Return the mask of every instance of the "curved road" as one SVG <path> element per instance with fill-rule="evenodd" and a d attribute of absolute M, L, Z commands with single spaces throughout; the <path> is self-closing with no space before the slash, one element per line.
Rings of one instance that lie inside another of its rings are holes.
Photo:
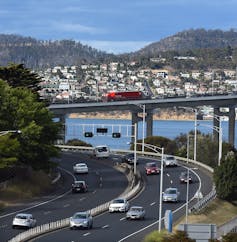
<path fill-rule="evenodd" d="M 115 213 L 111 214 L 106 212 L 98 216 L 94 217 L 93 228 L 92 230 L 75 230 L 71 231 L 68 227 L 45 235 L 33 241 L 42 242 L 50 242 L 55 241 L 59 242 L 86 241 L 95 242 L 131 241 L 142 241 L 145 235 L 158 228 L 159 206 L 159 193 L 160 175 L 146 176 L 144 173 L 144 165 L 148 160 L 142 157 L 139 161 L 138 169 L 139 169 L 144 178 L 145 186 L 142 192 L 135 198 L 130 201 L 130 205 L 142 205 L 146 210 L 146 219 L 142 221 L 126 221 L 124 213 Z M 164 183 L 163 190 L 167 187 L 173 186 L 178 188 L 180 192 L 180 201 L 177 203 L 163 203 L 163 215 L 167 209 L 173 211 L 173 216 L 175 221 L 185 214 L 186 191 L 187 185 L 185 184 L 180 184 L 179 179 L 179 174 L 187 168 L 181 166 L 164 169 Z M 212 188 L 212 181 L 205 173 L 200 170 L 195 170 L 195 175 L 192 170 L 194 181 L 189 187 L 189 199 L 191 199 L 199 189 L 200 179 L 206 185 L 201 187 L 203 195 L 207 194 Z M 117 187 L 113 188 L 117 190 Z"/>
<path fill-rule="evenodd" d="M 72 214 L 78 211 L 90 209 L 110 200 L 120 195 L 124 191 L 128 184 L 127 179 L 123 173 L 119 172 L 113 168 L 112 163 L 108 160 L 98 160 L 92 159 L 87 155 L 75 152 L 69 152 L 67 153 L 63 153 L 61 159 L 59 161 L 62 173 L 62 177 L 54 193 L 40 198 L 33 201 L 23 203 L 7 209 L 4 213 L 0 214 L 0 227 L 1 241 L 8 241 L 8 240 L 24 230 L 20 229 L 12 229 L 12 220 L 16 213 L 23 212 L 32 213 L 37 220 L 37 225 L 43 224 L 72 216 Z M 79 162 L 86 162 L 89 168 L 89 174 L 84 174 L 76 175 L 77 180 L 85 180 L 89 187 L 89 191 L 86 193 L 80 193 L 72 194 L 71 189 L 71 184 L 74 178 L 72 171 L 72 166 Z"/>

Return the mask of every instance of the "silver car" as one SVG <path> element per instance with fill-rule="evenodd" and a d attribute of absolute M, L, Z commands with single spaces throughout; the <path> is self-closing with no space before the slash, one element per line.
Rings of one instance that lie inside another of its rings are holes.
<path fill-rule="evenodd" d="M 75 174 L 78 173 L 88 173 L 88 168 L 87 164 L 83 163 L 78 163 L 73 166 L 73 170 Z"/>
<path fill-rule="evenodd" d="M 171 188 L 167 188 L 163 193 L 163 199 L 161 199 L 165 202 L 178 202 L 180 192 L 179 194 L 179 192 L 177 188 L 175 188 L 169 187 Z"/>
<path fill-rule="evenodd" d="M 31 228 L 35 227 L 36 223 L 36 219 L 34 218 L 32 214 L 24 213 L 19 213 L 18 215 L 17 213 L 13 220 L 12 224 L 12 228 L 20 227 Z"/>
<path fill-rule="evenodd" d="M 86 228 L 88 229 L 92 228 L 93 224 L 93 219 L 90 213 L 86 211 L 84 212 L 79 212 L 75 213 L 71 218 L 70 216 L 70 229 L 82 228 Z"/>
<path fill-rule="evenodd" d="M 133 220 L 140 219 L 144 219 L 145 217 L 145 209 L 143 207 L 139 206 L 131 206 L 127 213 L 126 214 L 126 219 L 129 220 L 129 219 Z"/>

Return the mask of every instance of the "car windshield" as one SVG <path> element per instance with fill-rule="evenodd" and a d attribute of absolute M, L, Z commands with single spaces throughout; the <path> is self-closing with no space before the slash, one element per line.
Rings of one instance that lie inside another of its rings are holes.
<path fill-rule="evenodd" d="M 174 157 L 170 156 L 168 156 L 167 155 L 166 160 L 174 160 Z"/>
<path fill-rule="evenodd" d="M 115 203 L 124 203 L 124 200 L 122 199 L 116 199 L 112 202 Z"/>
<path fill-rule="evenodd" d="M 142 208 L 139 208 L 133 207 L 129 210 L 138 212 L 142 211 Z"/>
<path fill-rule="evenodd" d="M 168 189 L 170 190 L 166 190 L 166 194 L 176 194 L 176 190 L 174 189 Z"/>
<path fill-rule="evenodd" d="M 85 214 L 75 214 L 74 217 L 74 219 L 86 219 L 87 217 L 87 215 Z"/>
<path fill-rule="evenodd" d="M 101 152 L 107 152 L 108 151 L 107 147 L 101 147 L 96 149 L 98 150 L 96 151 Z"/>
<path fill-rule="evenodd" d="M 16 215 L 16 218 L 21 219 L 28 219 L 29 216 L 25 215 Z"/>
<path fill-rule="evenodd" d="M 148 162 L 147 167 L 156 167 L 156 164 L 154 163 L 149 163 Z"/>

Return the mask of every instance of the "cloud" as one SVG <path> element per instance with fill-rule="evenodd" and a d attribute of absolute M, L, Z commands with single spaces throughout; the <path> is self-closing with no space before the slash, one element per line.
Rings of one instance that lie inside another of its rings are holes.
<path fill-rule="evenodd" d="M 152 42 L 144 41 L 109 41 L 91 40 L 80 40 L 81 43 L 85 45 L 87 45 L 99 50 L 105 51 L 108 53 L 120 54 L 124 53 L 133 52 L 139 50 L 147 45 L 151 43 Z"/>
<path fill-rule="evenodd" d="M 57 29 L 61 31 L 71 32 L 78 33 L 98 34 L 102 34 L 107 32 L 104 29 L 92 27 L 76 23 L 60 23 L 56 22 L 58 23 L 53 23 L 53 28 Z"/>

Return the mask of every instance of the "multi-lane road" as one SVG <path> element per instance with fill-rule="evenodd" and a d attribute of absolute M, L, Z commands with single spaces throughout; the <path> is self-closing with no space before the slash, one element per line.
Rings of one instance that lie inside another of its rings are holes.
<path fill-rule="evenodd" d="M 52 195 L 43 197 L 30 203 L 12 207 L 0 215 L 0 227 L 1 241 L 6 241 L 23 230 L 17 229 L 12 229 L 11 225 L 13 216 L 20 211 L 32 213 L 36 217 L 38 225 L 65 218 L 72 216 L 74 212 L 87 210 L 109 201 L 118 196 L 124 191 L 128 184 L 127 178 L 124 174 L 113 168 L 114 158 L 103 160 L 96 160 L 85 154 L 68 152 L 63 154 L 60 163 L 60 167 L 62 174 L 62 179 L 60 180 L 61 188 L 56 190 Z M 141 241 L 146 234 L 153 230 L 158 229 L 159 205 L 159 193 L 160 175 L 146 176 L 144 172 L 144 166 L 147 161 L 143 156 L 139 161 L 138 169 L 144 178 L 144 187 L 139 194 L 130 201 L 130 205 L 142 205 L 146 210 L 146 219 L 142 221 L 126 221 L 124 213 L 115 213 L 111 214 L 107 212 L 94 217 L 93 228 L 90 230 L 78 230 L 72 231 L 68 228 L 61 229 L 37 238 L 34 240 L 43 242 L 62 241 L 107 241 L 111 242 L 116 241 Z M 174 220 L 184 215 L 185 211 L 186 193 L 186 185 L 179 182 L 179 174 L 186 169 L 182 166 L 177 167 L 164 169 L 164 188 L 172 186 L 177 187 L 180 192 L 180 201 L 177 203 L 163 203 L 162 209 L 164 214 L 167 209 L 173 211 Z M 84 175 L 76 175 L 77 179 L 85 180 L 89 186 L 89 193 L 71 194 L 71 184 L 74 178 L 72 171 L 72 165 L 78 162 L 86 162 L 89 168 L 89 173 Z M 211 179 L 204 173 L 200 170 L 195 170 L 193 174 L 194 181 L 189 187 L 189 198 L 190 200 L 201 187 L 201 192 L 205 195 L 211 190 L 212 186 Z M 201 185 L 205 182 L 205 186 Z"/>

